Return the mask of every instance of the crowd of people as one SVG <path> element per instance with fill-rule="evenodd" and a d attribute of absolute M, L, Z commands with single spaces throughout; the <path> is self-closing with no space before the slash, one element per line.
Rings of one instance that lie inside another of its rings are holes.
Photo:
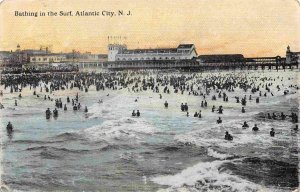
<path fill-rule="evenodd" d="M 65 102 L 60 98 L 55 98 L 52 93 L 59 90 L 75 89 L 79 92 L 86 93 L 91 89 L 98 91 L 108 90 L 113 91 L 124 89 L 132 93 L 137 93 L 150 90 L 154 94 L 159 94 L 160 99 L 162 99 L 162 94 L 183 94 L 192 95 L 202 100 L 199 109 L 206 109 L 211 105 L 211 112 L 216 114 L 216 124 L 223 124 L 222 115 L 226 109 L 221 105 L 217 106 L 209 104 L 209 98 L 213 101 L 218 100 L 225 103 L 232 102 L 241 104 L 241 113 L 246 113 L 247 102 L 255 100 L 254 105 L 260 103 L 261 98 L 268 98 L 273 97 L 275 92 L 284 95 L 296 93 L 299 88 L 296 83 L 288 85 L 288 91 L 283 84 L 274 84 L 275 80 L 283 82 L 283 77 L 268 77 L 261 75 L 253 75 L 249 76 L 245 73 L 239 73 L 229 72 L 225 74 L 217 73 L 208 74 L 204 76 L 202 73 L 187 73 L 177 74 L 158 72 L 154 74 L 150 71 L 124 71 L 121 72 L 83 73 L 85 72 L 71 73 L 33 74 L 9 75 L 3 75 L 1 78 L 1 84 L 4 90 L 1 90 L 0 96 L 3 96 L 3 91 L 8 89 L 10 93 L 18 92 L 20 100 L 22 97 L 22 92 L 24 88 L 29 88 L 32 92 L 32 96 L 36 97 L 40 97 L 45 100 L 53 102 L 54 108 L 51 113 L 50 108 L 46 109 L 46 120 L 52 117 L 58 118 L 60 109 L 67 111 L 67 103 L 71 103 L 74 111 L 80 110 L 82 105 L 79 99 L 78 92 L 76 96 L 69 95 Z M 293 130 L 298 131 L 298 110 L 293 110 L 290 115 L 282 111 L 274 111 L 271 115 L 268 111 L 263 118 L 271 120 L 291 121 L 294 125 Z M 190 110 L 188 103 L 181 103 L 179 110 L 185 113 L 188 118 Z M 229 98 L 229 93 L 234 93 L 238 89 L 244 91 L 245 95 L 237 95 L 233 98 Z M 225 139 L 230 141 L 235 138 L 227 130 L 225 133 Z M 131 117 L 141 117 L 140 110 L 133 110 Z M 14 128 L 10 121 L 7 125 L 7 132 L 11 134 Z M 194 117 L 203 118 L 201 110 L 194 112 Z M 260 130 L 257 124 L 251 129 L 256 133 Z M 275 137 L 275 128 L 270 129 L 270 136 Z M 249 124 L 245 121 L 242 127 L 244 129 L 249 128 Z M 168 101 L 164 101 L 164 108 L 170 107 Z M 0 109 L 7 107 L 0 103 Z M 88 112 L 87 106 L 85 106 L 83 112 Z M 15 107 L 19 104 L 15 100 Z M 104 102 L 99 99 L 99 103 Z"/>
<path fill-rule="evenodd" d="M 60 72 L 58 73 L 73 72 L 78 72 L 79 70 L 80 69 L 76 66 L 72 66 L 68 65 L 70 66 L 50 66 L 36 67 L 30 66 L 22 68 L 18 67 L 14 68 L 7 68 L 3 69 L 1 73 L 4 74 L 27 74 L 44 73 L 55 73 Z"/>

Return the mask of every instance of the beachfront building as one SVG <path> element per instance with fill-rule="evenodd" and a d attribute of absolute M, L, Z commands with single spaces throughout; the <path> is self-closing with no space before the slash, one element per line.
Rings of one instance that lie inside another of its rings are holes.
<path fill-rule="evenodd" d="M 198 56 L 197 60 L 199 63 L 199 65 L 206 66 L 231 66 L 244 65 L 245 63 L 245 59 L 243 55 L 241 54 L 214 54 L 212 55 L 202 55 Z"/>
<path fill-rule="evenodd" d="M 108 47 L 108 61 L 157 61 L 162 60 L 166 61 L 171 60 L 188 60 L 193 58 L 197 56 L 196 48 L 195 48 L 194 44 L 180 44 L 178 47 L 174 48 L 168 48 L 146 49 L 127 49 L 127 45 L 115 44 L 109 44 Z"/>
<path fill-rule="evenodd" d="M 54 63 L 64 63 L 66 60 L 66 55 L 62 54 L 50 53 L 52 54 L 39 54 L 30 56 L 30 64 L 41 65 L 46 65 Z"/>
<path fill-rule="evenodd" d="M 8 51 L 0 51 L 0 67 L 3 67 L 9 65 L 10 59 L 12 55 L 12 52 Z"/>
<path fill-rule="evenodd" d="M 293 52 L 290 50 L 290 46 L 288 46 L 286 52 L 286 64 L 291 64 L 300 63 L 300 52 Z"/>

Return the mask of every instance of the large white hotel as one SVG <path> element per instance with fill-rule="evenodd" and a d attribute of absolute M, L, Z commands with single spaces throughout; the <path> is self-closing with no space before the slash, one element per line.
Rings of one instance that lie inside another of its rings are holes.
<path fill-rule="evenodd" d="M 115 44 L 109 44 L 108 47 L 108 61 L 128 61 L 157 60 L 182 60 L 191 59 L 195 57 L 197 57 L 197 54 L 194 44 L 181 44 L 176 48 L 169 48 L 147 49 L 127 49 L 127 45 Z"/>

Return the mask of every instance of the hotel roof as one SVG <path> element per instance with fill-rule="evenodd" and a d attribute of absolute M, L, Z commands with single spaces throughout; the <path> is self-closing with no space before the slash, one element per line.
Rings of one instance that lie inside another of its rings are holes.
<path fill-rule="evenodd" d="M 149 49 L 127 49 L 123 50 L 121 54 L 126 54 L 143 53 L 177 53 L 178 51 L 178 49 L 189 49 L 193 47 L 195 45 L 193 44 L 181 44 L 176 48 L 165 48 Z"/>
<path fill-rule="evenodd" d="M 168 48 L 164 49 L 135 49 L 127 50 L 123 50 L 122 54 L 126 54 L 141 53 L 177 53 L 177 49 L 175 48 Z"/>
<path fill-rule="evenodd" d="M 36 57 L 37 56 L 66 56 L 66 54 L 62 53 L 42 53 L 38 54 L 32 55 Z"/>
<path fill-rule="evenodd" d="M 191 48 L 195 45 L 193 44 L 181 44 L 177 47 L 179 48 L 183 49 L 181 48 L 186 49 Z"/>

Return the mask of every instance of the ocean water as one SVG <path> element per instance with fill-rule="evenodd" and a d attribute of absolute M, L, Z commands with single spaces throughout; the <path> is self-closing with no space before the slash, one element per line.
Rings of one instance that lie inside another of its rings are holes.
<path fill-rule="evenodd" d="M 263 77 L 273 78 L 262 83 L 272 82 L 271 91 L 274 95 L 267 93 L 267 97 L 260 97 L 260 103 L 256 105 L 255 100 L 259 93 L 252 94 L 253 101 L 247 101 L 246 113 L 241 113 L 241 104 L 235 102 L 235 96 L 251 95 L 250 90 L 245 92 L 237 87 L 234 92 L 226 92 L 230 100 L 226 104 L 213 89 L 207 98 L 208 108 L 200 108 L 203 96 L 175 93 L 171 87 L 170 94 L 163 93 L 163 86 L 160 86 L 160 93 L 155 93 L 151 90 L 135 92 L 125 89 L 97 91 L 92 85 L 87 93 L 77 90 L 53 91 L 52 98 L 61 98 L 64 104 L 68 95 L 72 100 L 78 92 L 82 109 L 74 113 L 71 103 L 67 103 L 68 111 L 60 109 L 58 118 L 45 119 L 46 108 L 54 109 L 54 102 L 42 99 L 46 93 L 36 89 L 40 97 L 33 96 L 33 89 L 25 88 L 22 92 L 22 100 L 17 97 L 19 93 L 9 93 L 9 89 L 5 90 L 0 102 L 6 107 L 0 110 L 2 151 L 1 169 L 2 189 L 17 191 L 221 191 L 237 192 L 268 191 L 293 191 L 299 186 L 298 172 L 299 156 L 299 134 L 291 129 L 295 126 L 289 119 L 284 121 L 261 118 L 261 114 L 276 112 L 289 113 L 299 111 L 299 91 L 289 85 L 299 85 L 298 71 L 247 71 L 243 72 L 213 71 L 195 75 L 202 78 L 218 75 L 231 74 L 258 77 L 255 82 L 258 86 Z M 6 135 L 6 124 L 11 121 L 15 129 L 12 136 Z M 212 105 L 224 107 L 223 115 L 211 112 Z M 180 103 L 188 103 L 190 116 L 180 110 Z M 224 131 L 229 131 L 233 136 L 233 141 L 224 140 Z M 138 118 L 131 117 L 132 110 L 140 110 L 142 116 Z M 256 123 L 261 130 L 254 134 L 251 129 Z M 194 112 L 202 110 L 202 118 L 193 117 Z M 275 128 L 276 137 L 269 137 L 270 128 Z M 248 121 L 250 128 L 242 129 L 243 121 Z M 217 117 L 222 117 L 223 124 L 216 124 Z M 171 75 L 190 75 L 189 73 L 177 72 Z M 216 102 L 210 99 L 214 93 L 217 97 Z M 163 105 L 166 100 L 170 106 L 166 109 Z M 88 113 L 83 112 L 84 105 L 88 107 Z M 191 78 L 188 83 L 196 82 L 196 78 Z M 287 95 L 283 94 L 284 89 L 291 92 Z M 14 106 L 14 99 L 18 100 L 18 106 Z M 276 85 L 280 85 L 281 90 L 277 92 Z M 101 98 L 104 103 L 97 103 Z M 268 92 L 261 87 L 263 93 Z M 158 95 L 162 93 L 162 100 Z"/>

